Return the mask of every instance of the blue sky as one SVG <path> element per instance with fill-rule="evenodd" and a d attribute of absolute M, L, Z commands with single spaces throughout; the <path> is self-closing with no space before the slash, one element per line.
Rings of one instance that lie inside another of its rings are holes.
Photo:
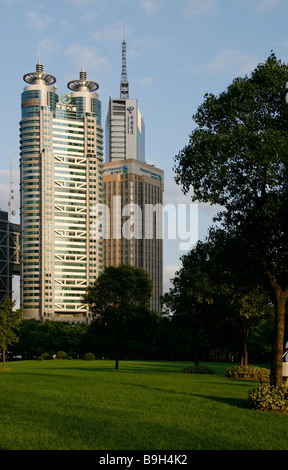
<path fill-rule="evenodd" d="M 127 64 L 131 98 L 138 99 L 140 110 L 144 117 L 146 130 L 146 161 L 165 170 L 165 195 L 164 204 L 179 203 L 190 204 L 189 196 L 184 196 L 173 180 L 174 156 L 188 143 L 189 135 L 194 127 L 192 116 L 201 103 L 206 92 L 219 93 L 225 90 L 235 77 L 248 74 L 273 51 L 284 62 L 288 62 L 288 0 L 60 0 L 56 1 L 28 0 L 0 0 L 1 73 L 0 78 L 1 109 L 0 116 L 1 139 L 0 144 L 0 208 L 8 211 L 10 154 L 12 148 L 16 215 L 15 222 L 19 221 L 19 122 L 21 118 L 20 98 L 24 87 L 23 74 L 34 71 L 38 58 L 38 47 L 40 43 L 40 57 L 46 71 L 56 77 L 59 95 L 67 91 L 67 83 L 78 77 L 83 61 L 88 78 L 99 83 L 99 97 L 102 103 L 102 127 L 105 121 L 109 97 L 119 98 L 121 68 L 121 48 L 124 22 L 127 47 Z M 167 291 L 167 282 L 180 264 L 179 257 L 186 252 L 179 249 L 179 240 L 164 240 L 164 286 Z M 204 236 L 211 221 L 213 207 L 198 205 L 199 238 Z"/>

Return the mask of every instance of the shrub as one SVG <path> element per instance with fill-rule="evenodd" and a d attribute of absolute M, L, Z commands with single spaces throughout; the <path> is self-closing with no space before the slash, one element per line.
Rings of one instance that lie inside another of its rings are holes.
<path fill-rule="evenodd" d="M 259 386 L 251 391 L 250 391 L 248 396 L 249 402 L 252 408 L 263 411 L 288 412 L 288 389 L 285 385 L 283 386 L 273 386 L 268 384 L 264 384 Z"/>
<path fill-rule="evenodd" d="M 252 380 L 269 381 L 270 373 L 270 371 L 271 370 L 256 366 L 233 366 L 225 370 L 224 376 L 227 377 L 232 378 Z"/>
<path fill-rule="evenodd" d="M 63 351 L 58 351 L 56 355 L 56 358 L 59 359 L 67 359 L 67 353 Z"/>
<path fill-rule="evenodd" d="M 77 353 L 73 351 L 68 351 L 68 356 L 73 359 L 76 359 L 77 357 Z"/>
<path fill-rule="evenodd" d="M 49 353 L 42 353 L 41 356 L 44 360 L 50 359 L 51 357 Z"/>
<path fill-rule="evenodd" d="M 187 366 L 187 367 L 183 369 L 184 374 L 185 373 L 198 374 L 214 374 L 213 370 L 206 366 Z"/>
<path fill-rule="evenodd" d="M 37 360 L 40 361 L 44 360 L 43 356 L 38 356 Z"/>
<path fill-rule="evenodd" d="M 86 353 L 83 358 L 83 360 L 95 360 L 95 357 L 93 353 Z"/>

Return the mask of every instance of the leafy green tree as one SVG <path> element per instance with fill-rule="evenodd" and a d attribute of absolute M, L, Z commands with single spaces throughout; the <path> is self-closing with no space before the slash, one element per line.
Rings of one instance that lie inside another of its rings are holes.
<path fill-rule="evenodd" d="M 133 333 L 129 327 L 135 318 L 142 319 L 142 324 L 144 329 L 146 319 L 151 315 L 150 308 L 150 299 L 152 295 L 153 287 L 148 273 L 143 269 L 129 265 L 121 265 L 117 267 L 106 267 L 105 271 L 96 280 L 92 285 L 87 288 L 87 292 L 84 297 L 84 301 L 88 304 L 95 321 L 110 329 L 110 334 L 115 347 L 115 369 L 118 369 L 121 344 L 126 337 L 125 331 L 130 330 L 130 340 Z"/>
<path fill-rule="evenodd" d="M 262 276 L 262 285 L 269 289 L 274 303 L 274 334 L 271 367 L 271 385 L 282 385 L 282 359 L 284 339 L 285 309 L 288 295 L 288 106 L 285 99 L 288 68 L 272 52 L 266 61 L 258 65 L 249 77 L 237 78 L 228 86 L 227 90 L 218 95 L 206 94 L 204 101 L 193 117 L 197 125 L 190 136 L 189 144 L 176 156 L 176 181 L 181 185 L 185 193 L 193 188 L 192 200 L 220 205 L 223 209 L 218 215 L 218 220 L 227 231 L 236 230 L 239 243 L 238 250 L 256 277 Z"/>
<path fill-rule="evenodd" d="M 164 310 L 164 315 L 172 315 L 174 324 L 181 323 L 185 331 L 189 331 L 191 345 L 193 345 L 193 349 L 195 360 L 195 365 L 199 366 L 199 354 L 205 343 L 205 336 L 204 332 L 205 328 L 208 299 L 207 281 L 210 282 L 207 278 L 204 267 L 207 257 L 205 250 L 205 245 L 200 241 L 196 248 L 191 250 L 189 254 L 182 257 L 182 267 L 175 273 L 169 293 L 165 294 L 162 299 Z M 202 295 L 205 297 L 205 301 L 203 301 Z"/>
<path fill-rule="evenodd" d="M 240 290 L 231 288 L 231 293 L 230 304 L 228 297 L 227 303 L 232 311 L 232 317 L 236 323 L 240 334 L 240 365 L 244 366 L 248 366 L 248 337 L 251 330 L 256 328 L 264 322 L 266 322 L 271 313 L 271 307 L 269 298 L 261 286 L 257 286 L 249 291 L 245 289 Z"/>
<path fill-rule="evenodd" d="M 42 349 L 38 348 L 38 344 L 40 339 L 40 329 L 41 321 L 34 319 L 26 319 L 20 321 L 20 325 L 18 335 L 20 341 L 13 346 L 13 354 L 17 354 L 22 356 L 22 358 L 29 359 L 39 355 L 44 352 L 47 352 Z"/>
<path fill-rule="evenodd" d="M 219 228 L 215 229 L 211 228 L 207 240 L 207 250 L 209 254 L 209 262 L 206 263 L 206 273 L 209 273 L 210 281 L 212 286 L 209 293 L 210 297 L 212 291 L 212 296 L 217 303 L 221 302 L 221 307 L 234 325 L 236 325 L 240 334 L 240 364 L 247 367 L 248 361 L 248 352 L 247 348 L 249 332 L 259 326 L 271 316 L 272 312 L 272 308 L 271 297 L 267 291 L 261 284 L 261 278 L 251 271 L 250 267 L 247 263 L 247 259 L 243 259 L 241 249 L 239 252 L 239 247 L 242 243 L 242 239 L 238 239 L 238 231 L 232 231 L 228 232 Z"/>
<path fill-rule="evenodd" d="M 43 322 L 35 319 L 25 319 L 20 322 L 19 337 L 19 342 L 11 348 L 13 354 L 18 354 L 27 359 L 35 358 L 47 352 L 50 358 L 59 351 L 66 351 L 69 356 L 75 357 L 83 355 L 87 350 L 87 335 L 89 325 L 83 323 L 73 324 L 63 322 L 47 320 Z"/>
<path fill-rule="evenodd" d="M 271 313 L 270 298 L 266 291 L 252 280 L 243 275 L 243 271 L 239 271 L 236 262 L 236 258 L 233 254 L 231 239 L 223 230 L 210 230 L 210 238 L 203 242 L 199 241 L 195 247 L 187 254 L 182 257 L 182 266 L 172 281 L 173 287 L 164 298 L 164 304 L 177 316 L 185 314 L 186 320 L 190 322 L 191 334 L 191 339 L 195 344 L 197 351 L 206 344 L 211 342 L 213 335 L 221 339 L 221 330 L 225 331 L 229 328 L 237 329 L 240 335 L 240 364 L 247 366 L 248 360 L 247 342 L 250 330 L 260 325 Z M 194 365 L 198 365 L 197 359 Z"/>
<path fill-rule="evenodd" d="M 0 307 L 0 343 L 3 355 L 3 369 L 6 370 L 6 353 L 9 346 L 18 341 L 18 337 L 16 333 L 20 326 L 20 320 L 22 317 L 22 308 L 13 311 L 14 306 L 15 308 L 16 301 L 12 301 L 10 297 L 6 296 Z"/>

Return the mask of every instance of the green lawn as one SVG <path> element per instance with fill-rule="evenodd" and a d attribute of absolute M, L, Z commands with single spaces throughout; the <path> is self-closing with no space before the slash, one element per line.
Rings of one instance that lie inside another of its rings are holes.
<path fill-rule="evenodd" d="M 50 360 L 46 361 L 24 361 L 6 363 L 10 370 L 0 373 L 1 398 L 0 403 L 0 449 L 15 450 L 198 450 L 288 450 L 288 415 L 260 412 L 249 409 L 247 399 L 249 390 L 255 387 L 258 383 L 225 378 L 223 374 L 228 364 L 209 364 L 215 371 L 215 375 L 198 375 L 181 373 L 187 363 L 165 362 L 120 361 L 119 370 L 115 370 L 113 361 Z"/>

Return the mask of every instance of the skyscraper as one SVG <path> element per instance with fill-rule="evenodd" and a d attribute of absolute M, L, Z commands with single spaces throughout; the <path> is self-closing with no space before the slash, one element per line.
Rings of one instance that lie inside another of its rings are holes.
<path fill-rule="evenodd" d="M 160 313 L 160 298 L 163 292 L 163 240 L 161 227 L 164 184 L 164 172 L 152 165 L 145 163 L 145 130 L 144 121 L 139 109 L 137 99 L 129 99 L 129 85 L 127 73 L 126 54 L 126 44 L 125 39 L 122 44 L 122 69 L 120 87 L 120 98 L 110 99 L 106 122 L 106 159 L 103 170 L 103 181 L 104 185 L 103 202 L 109 209 L 108 214 L 105 214 L 105 265 L 111 265 L 116 266 L 123 263 L 128 263 L 145 269 L 150 275 L 153 285 L 153 296 L 151 300 L 152 309 Z"/>
<path fill-rule="evenodd" d="M 32 318 L 71 321 L 88 321 L 89 311 L 81 299 L 87 287 L 103 270 L 103 241 L 90 237 L 91 208 L 102 201 L 103 143 L 103 131 L 101 125 L 101 103 L 97 94 L 98 84 L 87 79 L 86 72 L 82 69 L 79 79 L 69 82 L 68 87 L 71 92 L 62 94 L 60 100 L 56 92 L 55 77 L 44 72 L 40 60 L 34 72 L 24 75 L 24 80 L 27 84 L 22 95 L 22 117 L 20 125 L 21 136 L 20 147 L 20 214 L 22 239 L 21 296 L 24 318 Z"/>

